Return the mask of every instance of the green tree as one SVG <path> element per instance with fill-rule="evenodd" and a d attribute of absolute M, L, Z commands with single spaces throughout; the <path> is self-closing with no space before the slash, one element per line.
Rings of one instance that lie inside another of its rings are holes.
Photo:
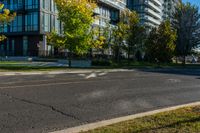
<path fill-rule="evenodd" d="M 16 15 L 16 13 L 14 12 L 9 11 L 11 10 L 5 9 L 4 8 L 4 4 L 2 3 L 0 3 L 0 32 L 2 32 L 4 28 L 4 25 L 6 25 L 10 23 L 14 18 Z M 2 40 L 6 39 L 6 36 L 1 34 L 0 35 L 0 41 L 4 41 Z"/>
<path fill-rule="evenodd" d="M 113 30 L 114 41 L 112 47 L 115 58 L 118 62 L 119 64 L 121 59 L 122 48 L 124 48 L 126 41 L 127 40 L 130 28 L 129 23 L 130 25 L 129 21 L 130 23 L 129 18 L 130 20 L 129 15 L 131 14 L 129 10 L 127 9 L 123 11 L 122 11 L 120 15 L 120 20 L 117 25 Z"/>
<path fill-rule="evenodd" d="M 53 30 L 53 31 L 47 34 L 47 45 L 53 46 L 55 48 L 59 48 L 64 49 L 67 47 L 65 45 L 67 37 L 66 39 L 65 36 L 63 36 L 57 33 L 57 31 Z"/>
<path fill-rule="evenodd" d="M 120 22 L 116 25 L 118 26 L 114 28 L 113 33 L 114 38 L 114 42 L 112 46 L 112 49 L 115 57 L 115 61 L 116 59 L 119 64 L 121 60 L 122 47 L 124 46 L 126 38 L 127 38 L 127 27 L 128 29 L 127 25 L 122 22 Z"/>
<path fill-rule="evenodd" d="M 126 52 L 127 50 L 128 56 L 128 60 L 130 63 L 130 57 L 131 53 L 133 55 L 135 55 L 137 51 L 138 54 L 138 51 L 142 50 L 144 41 L 145 40 L 146 32 L 145 27 L 141 25 L 140 24 L 140 20 L 138 15 L 135 11 L 131 11 L 127 10 L 126 12 L 125 10 L 124 19 L 125 23 L 128 24 L 128 29 L 126 30 L 128 30 L 127 34 L 128 32 L 125 48 Z"/>
<path fill-rule="evenodd" d="M 115 54 L 115 57 L 118 61 L 119 63 L 122 50 L 124 50 L 127 52 L 128 56 L 128 60 L 130 60 L 130 56 L 131 54 L 135 55 L 135 53 L 143 43 L 141 42 L 144 40 L 145 34 L 145 28 L 141 26 L 139 22 L 139 18 L 138 14 L 134 11 L 131 11 L 127 9 L 123 11 L 122 11 L 120 15 L 120 21 L 117 25 L 117 26 L 114 30 L 114 36 L 115 42 L 114 40 L 113 50 Z"/>
<path fill-rule="evenodd" d="M 63 26 L 63 31 L 62 35 L 57 36 L 59 35 L 54 34 L 54 35 L 56 39 L 52 39 L 54 40 L 59 39 L 55 42 L 60 42 L 55 44 L 58 47 L 64 48 L 69 50 L 69 56 L 68 54 L 69 63 L 69 67 L 71 67 L 71 55 L 72 53 L 81 54 L 88 52 L 89 48 L 91 48 L 91 36 L 90 32 L 91 30 L 91 26 L 94 20 L 93 13 L 93 12 L 96 7 L 96 3 L 88 1 L 89 0 L 69 0 L 71 1 L 65 0 L 55 0 L 56 5 L 58 10 L 58 19 L 62 22 Z"/>
<path fill-rule="evenodd" d="M 191 3 L 182 3 L 180 0 L 179 4 L 176 9 L 174 16 L 173 27 L 177 30 L 177 34 L 176 51 L 176 55 L 178 56 L 182 56 L 183 58 L 183 64 L 185 64 L 186 60 L 186 56 L 190 54 L 193 48 L 200 44 L 200 16 L 198 7 L 194 5 L 191 5 Z"/>
<path fill-rule="evenodd" d="M 171 62 L 172 58 L 174 55 L 176 36 L 177 38 L 176 33 L 172 28 L 170 22 L 171 21 L 164 21 L 166 22 L 162 22 L 158 28 L 154 28 L 150 33 L 148 39 L 147 37 L 146 46 L 146 56 L 148 56 L 149 61 L 154 62 L 162 62 L 166 63 L 167 62 Z"/>
<path fill-rule="evenodd" d="M 92 34 L 93 38 L 92 44 L 92 48 L 97 49 L 99 51 L 101 51 L 101 54 L 104 55 L 106 50 L 108 50 L 108 49 L 111 45 L 113 41 L 113 30 L 112 26 L 108 23 L 107 22 L 106 26 L 102 27 L 94 27 L 93 30 Z"/>

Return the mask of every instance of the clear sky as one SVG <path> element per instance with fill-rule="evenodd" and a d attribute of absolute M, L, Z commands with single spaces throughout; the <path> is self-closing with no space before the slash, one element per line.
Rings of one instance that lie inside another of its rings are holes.
<path fill-rule="evenodd" d="M 200 6 L 200 0 L 183 0 L 183 2 L 190 2 L 197 5 L 199 8 Z"/>

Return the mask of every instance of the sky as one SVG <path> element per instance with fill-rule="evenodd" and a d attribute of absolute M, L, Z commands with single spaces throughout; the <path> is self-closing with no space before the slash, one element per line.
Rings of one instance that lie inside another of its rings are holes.
<path fill-rule="evenodd" d="M 200 0 L 183 0 L 183 2 L 188 2 L 192 3 L 196 5 L 200 8 Z"/>

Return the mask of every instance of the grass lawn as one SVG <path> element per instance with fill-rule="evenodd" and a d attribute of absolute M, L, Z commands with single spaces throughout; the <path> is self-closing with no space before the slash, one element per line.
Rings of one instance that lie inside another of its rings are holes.
<path fill-rule="evenodd" d="M 33 66 L 0 66 L 0 72 L 13 71 L 46 71 L 61 70 L 67 70 L 68 69 L 69 71 L 69 68 L 63 67 L 47 67 Z"/>
<path fill-rule="evenodd" d="M 200 106 L 194 106 L 196 107 L 192 107 L 184 108 L 173 111 L 161 113 L 154 115 L 136 119 L 129 121 L 127 121 L 112 125 L 104 127 L 83 133 L 200 133 Z"/>
<path fill-rule="evenodd" d="M 0 65 L 11 65 L 22 64 L 26 64 L 28 62 L 18 61 L 0 61 Z"/>

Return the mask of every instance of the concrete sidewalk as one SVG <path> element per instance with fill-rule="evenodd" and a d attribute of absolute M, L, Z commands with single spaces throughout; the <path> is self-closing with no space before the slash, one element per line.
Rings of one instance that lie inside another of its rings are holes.
<path fill-rule="evenodd" d="M 55 75 L 60 74 L 74 74 L 89 73 L 95 73 L 110 72 L 123 72 L 130 71 L 134 71 L 136 70 L 120 69 L 67 69 L 65 70 L 60 70 L 40 71 L 23 72 L 0 72 L 0 76 L 9 76 L 24 75 L 44 75 L 44 74 L 48 75 L 48 74 L 50 75 L 51 74 Z"/>

